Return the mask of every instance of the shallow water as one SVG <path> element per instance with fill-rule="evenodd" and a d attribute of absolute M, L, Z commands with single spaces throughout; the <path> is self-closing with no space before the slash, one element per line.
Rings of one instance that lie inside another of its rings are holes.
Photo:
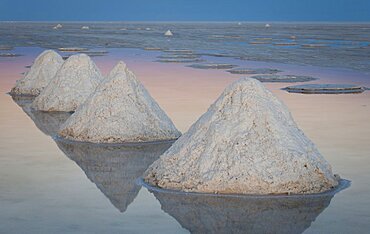
<path fill-rule="evenodd" d="M 136 48 L 156 47 L 162 49 L 190 49 L 199 53 L 207 51 L 213 53 L 231 55 L 237 58 L 248 60 L 324 66 L 348 68 L 370 72 L 370 24 L 310 23 L 271 23 L 271 28 L 265 28 L 265 23 L 243 23 L 239 25 L 235 23 L 202 23 L 198 22 L 180 23 L 163 22 L 153 23 L 103 22 L 63 23 L 63 28 L 57 30 L 53 29 L 56 23 L 40 22 L 29 23 L 21 22 L 0 22 L 0 45 L 9 46 L 36 46 L 46 48 L 71 47 L 85 47 Z M 169 29 L 174 33 L 174 37 L 165 37 L 163 33 Z M 80 30 L 83 25 L 89 26 L 90 30 Z"/>
<path fill-rule="evenodd" d="M 293 94 L 280 90 L 290 83 L 266 83 L 267 87 L 287 104 L 299 126 L 317 145 L 324 157 L 331 163 L 334 173 L 338 173 L 341 177 L 352 181 L 352 186 L 335 195 L 316 200 L 252 201 L 246 199 L 184 196 L 151 192 L 135 183 L 137 178 L 153 160 L 170 145 L 154 145 L 143 147 L 116 147 L 76 144 L 55 140 L 51 136 L 67 116 L 36 113 L 27 108 L 27 100 L 14 100 L 6 94 L 36 56 L 43 49 L 32 47 L 17 47 L 14 51 L 25 55 L 20 58 L 0 58 L 0 208 L 0 233 L 193 233 L 218 232 L 237 233 L 247 230 L 255 232 L 308 233 L 367 233 L 370 228 L 370 157 L 370 90 L 360 94 L 334 95 L 315 95 Z M 231 74 L 223 70 L 207 70 L 190 68 L 183 64 L 166 64 L 153 62 L 161 52 L 130 49 L 108 49 L 109 55 L 92 58 L 106 75 L 118 59 L 123 59 L 148 89 L 151 94 L 169 115 L 177 127 L 183 132 L 201 115 L 228 84 L 238 79 L 240 75 Z M 291 65 L 282 63 L 253 62 L 221 57 L 212 57 L 212 62 L 231 63 L 244 67 L 259 68 L 274 68 L 282 70 L 282 74 L 309 75 L 320 78 L 310 83 L 350 83 L 369 86 L 370 75 L 361 72 L 338 68 L 327 68 Z"/>

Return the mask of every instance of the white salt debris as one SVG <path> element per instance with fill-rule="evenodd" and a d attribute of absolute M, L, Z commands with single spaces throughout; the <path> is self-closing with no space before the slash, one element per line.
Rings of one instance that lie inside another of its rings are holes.
<path fill-rule="evenodd" d="M 173 33 L 169 30 L 167 30 L 164 35 L 167 36 L 173 36 Z"/>
<path fill-rule="evenodd" d="M 82 26 L 81 29 L 84 30 L 89 30 L 89 26 Z"/>
<path fill-rule="evenodd" d="M 42 90 L 46 87 L 53 78 L 62 65 L 64 61 L 59 54 L 52 50 L 46 50 L 38 56 L 31 67 L 29 71 L 25 76 L 25 77 L 17 81 L 15 87 L 9 92 L 13 95 L 26 95 L 35 96 L 39 95 Z"/>
<path fill-rule="evenodd" d="M 144 174 L 144 179 L 147 183 L 162 188 L 192 192 L 236 194 L 289 194 L 318 193 L 329 190 L 338 184 L 338 180 L 333 174 L 330 166 L 314 145 L 297 126 L 286 106 L 275 97 L 258 81 L 254 79 L 244 78 L 228 86 L 223 93 L 201 118 L 183 135 L 155 162 L 148 169 Z"/>
<path fill-rule="evenodd" d="M 268 24 L 265 24 L 266 29 L 267 28 L 270 28 L 271 26 L 271 25 L 267 23 Z"/>
<path fill-rule="evenodd" d="M 94 92 L 94 91 L 103 78 L 99 70 L 95 64 L 90 58 L 90 57 L 84 54 L 77 54 L 69 57 L 55 75 L 55 77 L 46 87 L 35 100 L 32 105 L 34 109 L 42 111 L 63 111 L 68 112 L 73 111 L 84 102 L 89 95 Z"/>
<path fill-rule="evenodd" d="M 106 80 L 99 85 L 94 94 L 89 97 L 83 105 L 76 110 L 76 111 L 61 128 L 59 135 L 65 138 L 72 140 L 99 143 L 147 142 L 168 140 L 178 138 L 181 134 L 176 128 L 170 119 L 151 96 L 141 83 L 137 80 L 134 74 L 129 70 L 123 62 L 119 62 L 113 69 L 108 76 Z"/>

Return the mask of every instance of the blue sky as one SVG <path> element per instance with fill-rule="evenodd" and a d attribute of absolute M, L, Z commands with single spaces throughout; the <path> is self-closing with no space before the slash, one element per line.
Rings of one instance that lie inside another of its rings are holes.
<path fill-rule="evenodd" d="M 63 21 L 98 21 L 102 20 L 109 21 L 370 21 L 370 0 L 222 0 L 129 0 L 131 1 L 123 0 L 0 0 L 0 20 Z"/>

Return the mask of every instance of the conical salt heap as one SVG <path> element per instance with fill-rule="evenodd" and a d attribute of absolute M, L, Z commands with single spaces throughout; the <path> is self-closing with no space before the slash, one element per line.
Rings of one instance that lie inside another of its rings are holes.
<path fill-rule="evenodd" d="M 276 98 L 257 80 L 245 78 L 230 85 L 202 117 L 155 162 L 148 169 L 144 174 L 144 180 L 151 185 L 169 189 L 195 192 L 241 194 L 286 194 L 319 193 L 330 189 L 339 183 L 331 171 L 331 167 L 312 143 L 297 126 L 286 106 Z"/>
<path fill-rule="evenodd" d="M 55 76 L 55 77 L 33 102 L 32 107 L 37 110 L 44 111 L 64 111 L 66 112 L 75 111 L 77 107 L 81 105 L 91 93 L 93 93 L 96 88 L 103 78 L 99 70 L 95 64 L 90 58 L 90 57 L 84 54 L 77 54 L 79 55 L 74 55 L 68 58 Z"/>
<path fill-rule="evenodd" d="M 46 87 L 53 78 L 62 65 L 64 61 L 59 54 L 52 50 L 46 50 L 37 57 L 29 71 L 25 76 L 25 77 L 17 81 L 15 87 L 9 92 L 13 95 L 24 95 L 35 96 L 39 95 L 42 90 Z"/>
<path fill-rule="evenodd" d="M 110 73 L 107 79 L 99 85 L 94 94 L 90 96 L 87 100 L 71 117 L 61 128 L 59 135 L 68 139 L 98 143 L 146 142 L 151 141 L 158 141 L 178 138 L 181 134 L 176 128 L 170 119 L 166 114 L 159 106 L 131 71 L 129 71 L 123 62 L 119 62 Z"/>

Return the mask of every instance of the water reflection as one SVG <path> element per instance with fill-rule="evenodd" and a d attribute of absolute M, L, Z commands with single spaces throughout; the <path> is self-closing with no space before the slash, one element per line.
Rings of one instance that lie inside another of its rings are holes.
<path fill-rule="evenodd" d="M 65 155 L 76 163 L 85 173 L 91 182 L 95 183 L 99 189 L 120 212 L 124 212 L 133 201 L 139 192 L 140 188 L 136 181 L 148 167 L 152 163 L 171 146 L 173 142 L 151 143 L 132 145 L 116 145 L 100 144 L 80 143 L 56 138 L 56 144 Z M 45 134 L 51 136 L 56 136 L 62 124 L 67 120 L 71 113 L 67 112 L 42 112 L 34 110 L 30 107 L 35 97 L 19 96 L 12 96 L 13 99 L 33 121 L 37 127 Z"/>
<path fill-rule="evenodd" d="M 330 204 L 333 194 L 314 197 L 298 198 L 290 197 L 271 198 L 251 197 L 241 196 L 242 197 L 211 196 L 174 193 L 151 191 L 160 202 L 162 210 L 176 219 L 181 225 L 192 233 L 277 233 L 301 233 L 306 230 L 321 212 Z"/>
<path fill-rule="evenodd" d="M 12 96 L 13 101 L 17 103 L 22 109 L 33 121 L 37 127 L 39 129 L 45 134 L 49 136 L 55 136 L 58 132 L 62 124 L 70 117 L 72 113 L 68 112 L 43 112 L 32 109 L 31 105 L 35 97 L 23 96 Z"/>
<path fill-rule="evenodd" d="M 139 192 L 140 188 L 136 181 L 151 164 L 165 151 L 171 146 L 172 142 L 134 145 L 129 146 L 117 145 L 108 145 L 84 143 L 76 143 L 68 141 L 56 141 L 59 148 L 84 171 L 86 175 L 101 191 L 120 212 L 124 212 L 133 201 Z"/>

